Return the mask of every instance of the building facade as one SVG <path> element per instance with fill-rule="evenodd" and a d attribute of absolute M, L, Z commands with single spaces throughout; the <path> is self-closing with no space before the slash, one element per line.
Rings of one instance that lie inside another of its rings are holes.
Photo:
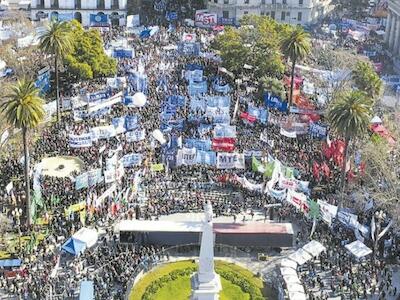
<path fill-rule="evenodd" d="M 83 26 L 97 26 L 102 27 L 108 24 L 117 25 L 125 25 L 127 9 L 127 0 L 31 0 L 31 16 L 32 20 L 46 19 L 69 20 L 75 19 L 82 23 Z"/>
<path fill-rule="evenodd" d="M 248 14 L 269 16 L 279 22 L 295 25 L 303 25 L 316 23 L 320 19 L 332 10 L 331 0 L 208 0 L 208 11 L 210 12 L 217 13 L 219 18 L 240 20 L 243 16 Z"/>
<path fill-rule="evenodd" d="M 400 1 L 396 0 L 390 0 L 388 3 L 388 10 L 389 8 L 386 25 L 385 41 L 387 44 L 390 52 L 392 53 L 393 57 L 400 57 Z"/>

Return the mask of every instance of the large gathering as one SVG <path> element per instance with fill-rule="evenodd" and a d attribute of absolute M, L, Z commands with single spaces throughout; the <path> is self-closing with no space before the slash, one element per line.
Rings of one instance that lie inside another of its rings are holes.
<path fill-rule="evenodd" d="M 91 13 L 89 0 L 62 11 L 63 0 L 48 2 L 32 0 L 27 8 L 16 9 L 0 2 L 0 31 L 0 299 L 159 300 L 238 300 L 285 299 L 296 300 L 359 299 L 400 300 L 400 109 L 400 64 L 397 28 L 400 9 L 399 1 L 338 1 L 327 4 L 325 13 L 316 19 L 296 10 L 303 2 L 278 4 L 294 11 L 297 21 L 287 13 L 264 12 L 269 1 L 203 1 L 97 1 L 97 9 L 107 12 Z M 259 8 L 240 13 L 248 4 Z"/>

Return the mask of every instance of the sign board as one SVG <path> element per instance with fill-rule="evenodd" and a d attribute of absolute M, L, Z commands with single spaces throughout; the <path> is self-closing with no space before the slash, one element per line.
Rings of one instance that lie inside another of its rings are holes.
<path fill-rule="evenodd" d="M 199 27 L 206 28 L 211 28 L 214 26 L 218 25 L 218 17 L 216 13 L 209 13 L 203 10 L 199 11 L 196 11 L 195 18 L 195 25 Z"/>

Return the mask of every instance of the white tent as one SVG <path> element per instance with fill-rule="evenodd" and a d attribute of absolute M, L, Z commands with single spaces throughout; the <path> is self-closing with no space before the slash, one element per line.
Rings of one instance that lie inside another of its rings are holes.
<path fill-rule="evenodd" d="M 86 248 L 89 248 L 96 244 L 98 238 L 98 234 L 96 230 L 84 227 L 71 236 L 74 238 L 85 243 L 86 244 Z"/>
<path fill-rule="evenodd" d="M 319 242 L 315 240 L 312 240 L 312 241 L 308 243 L 304 246 L 301 248 L 303 249 L 314 257 L 316 257 L 320 255 L 320 253 L 326 251 L 326 248 Z"/>
<path fill-rule="evenodd" d="M 345 245 L 345 248 L 349 251 L 355 256 L 359 259 L 368 255 L 372 253 L 372 250 L 369 248 L 364 244 L 358 240 L 355 241 L 349 244 Z"/>
<path fill-rule="evenodd" d="M 288 256 L 288 258 L 294 261 L 299 265 L 301 266 L 302 265 L 308 261 L 312 259 L 312 256 L 307 252 L 301 248 L 295 252 Z"/>
<path fill-rule="evenodd" d="M 370 123 L 375 124 L 379 124 L 383 123 L 381 118 L 378 116 L 374 116 L 370 122 Z"/>
<path fill-rule="evenodd" d="M 295 261 L 285 258 L 281 260 L 281 267 L 283 267 L 295 269 L 297 268 L 297 263 Z"/>
<path fill-rule="evenodd" d="M 289 292 L 289 299 L 294 300 L 307 300 L 307 298 L 305 294 L 306 293 L 296 292 Z"/>
<path fill-rule="evenodd" d="M 283 276 L 283 280 L 285 281 L 287 286 L 290 286 L 294 284 L 297 284 L 301 285 L 300 278 L 299 280 L 298 275 L 285 275 L 287 276 Z"/>
<path fill-rule="evenodd" d="M 280 271 L 283 277 L 288 276 L 297 276 L 297 274 L 296 270 L 292 269 L 293 268 L 282 267 L 281 266 Z"/>

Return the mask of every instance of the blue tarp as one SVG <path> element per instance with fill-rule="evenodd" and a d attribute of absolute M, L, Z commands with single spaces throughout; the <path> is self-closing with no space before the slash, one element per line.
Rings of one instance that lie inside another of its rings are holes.
<path fill-rule="evenodd" d="M 80 291 L 79 300 L 94 300 L 94 286 L 93 281 L 82 281 L 80 287 Z"/>
<path fill-rule="evenodd" d="M 21 259 L 6 259 L 4 260 L 0 260 L 0 268 L 9 267 L 19 267 L 21 264 Z"/>
<path fill-rule="evenodd" d="M 64 244 L 61 249 L 71 254 L 76 256 L 80 254 L 85 250 L 86 246 L 87 245 L 83 242 L 79 240 L 73 238 L 69 238 Z"/>

